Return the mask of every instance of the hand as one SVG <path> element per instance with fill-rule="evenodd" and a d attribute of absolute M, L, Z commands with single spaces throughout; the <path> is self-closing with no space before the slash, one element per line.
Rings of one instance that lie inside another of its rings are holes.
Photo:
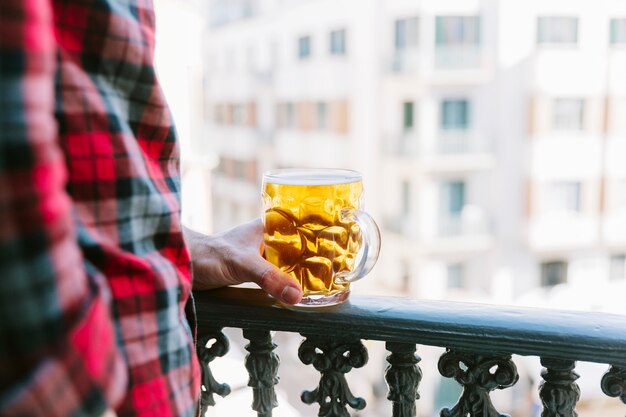
<path fill-rule="evenodd" d="M 184 235 L 191 254 L 194 280 L 193 285 L 194 290 L 204 290 L 249 282 L 253 282 L 257 284 L 270 295 L 288 304 L 296 304 L 302 297 L 302 290 L 296 281 L 273 265 L 268 262 L 261 256 L 263 244 L 262 236 L 263 230 L 262 220 L 258 219 L 241 225 L 221 234 L 209 236 L 184 228 Z"/>

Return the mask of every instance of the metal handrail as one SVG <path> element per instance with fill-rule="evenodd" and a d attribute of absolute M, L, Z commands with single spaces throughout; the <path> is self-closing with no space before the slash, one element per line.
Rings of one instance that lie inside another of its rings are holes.
<path fill-rule="evenodd" d="M 515 354 L 610 364 L 621 367 L 626 366 L 626 317 L 621 315 L 591 312 L 567 311 L 506 306 L 374 296 L 352 295 L 349 302 L 331 309 L 316 312 L 296 311 L 284 308 L 260 290 L 247 288 L 227 288 L 195 293 L 199 336 L 208 328 L 230 327 L 254 330 L 284 331 L 316 336 L 340 335 L 347 338 L 438 346 L 479 352 Z"/>

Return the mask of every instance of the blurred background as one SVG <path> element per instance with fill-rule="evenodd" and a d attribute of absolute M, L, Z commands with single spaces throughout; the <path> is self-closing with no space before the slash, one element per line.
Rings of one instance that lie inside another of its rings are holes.
<path fill-rule="evenodd" d="M 364 173 L 365 207 L 379 223 L 383 239 L 381 257 L 371 275 L 353 287 L 355 292 L 399 296 L 626 313 L 626 110 L 626 2 L 619 0 L 157 0 L 157 68 L 181 136 L 183 159 L 183 214 L 186 225 L 207 233 L 219 232 L 261 215 L 260 184 L 263 170 L 286 167 L 335 167 L 355 169 Z M 281 386 L 287 396 L 275 416 L 314 415 L 314 408 L 299 404 L 299 390 L 316 385 L 316 373 L 303 368 L 296 358 L 298 340 L 280 334 Z M 437 377 L 436 363 L 439 350 L 419 347 L 425 378 L 421 385 L 420 416 L 431 416 L 443 405 L 453 405 L 460 391 L 455 383 Z M 368 408 L 355 416 L 386 415 L 388 406 L 382 373 L 385 347 L 371 344 L 369 371 L 357 370 L 353 391 L 368 398 Z M 604 369 L 581 363 L 589 369 L 579 381 L 583 394 L 578 413 L 583 417 L 624 415 L 604 400 L 597 384 Z M 534 416 L 537 408 L 536 381 L 524 376 L 513 391 L 503 396 L 499 410 L 518 416 Z M 539 375 L 540 363 L 518 357 L 521 375 Z M 288 392 L 290 360 L 297 369 L 297 390 Z M 219 412 L 219 407 L 238 401 L 226 399 L 210 415 L 245 415 L 232 410 Z M 226 364 L 222 380 L 231 380 L 236 373 Z M 240 359 L 231 365 L 244 368 Z"/>

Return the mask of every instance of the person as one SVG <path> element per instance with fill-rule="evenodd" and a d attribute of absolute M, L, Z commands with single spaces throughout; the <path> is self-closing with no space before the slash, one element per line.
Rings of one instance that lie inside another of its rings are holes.
<path fill-rule="evenodd" d="M 192 289 L 205 289 L 251 281 L 286 303 L 297 303 L 303 294 L 297 283 L 261 258 L 262 227 L 259 219 L 222 234 L 207 237 L 182 227 L 180 217 L 179 153 L 176 133 L 153 67 L 155 21 L 151 0 L 1 0 L 0 5 L 0 416 L 190 416 L 196 414 L 199 392 L 199 366 L 194 352 Z"/>

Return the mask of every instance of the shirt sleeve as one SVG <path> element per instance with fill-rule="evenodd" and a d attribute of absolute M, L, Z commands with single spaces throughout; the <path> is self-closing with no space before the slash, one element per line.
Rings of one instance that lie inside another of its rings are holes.
<path fill-rule="evenodd" d="M 65 159 L 59 146 L 54 111 L 54 86 L 56 45 L 50 0 L 0 0 L 0 416 L 98 416 L 121 401 L 126 391 L 126 367 L 118 351 L 109 300 L 96 272 L 86 266 L 77 243 L 71 200 L 65 191 Z"/>

